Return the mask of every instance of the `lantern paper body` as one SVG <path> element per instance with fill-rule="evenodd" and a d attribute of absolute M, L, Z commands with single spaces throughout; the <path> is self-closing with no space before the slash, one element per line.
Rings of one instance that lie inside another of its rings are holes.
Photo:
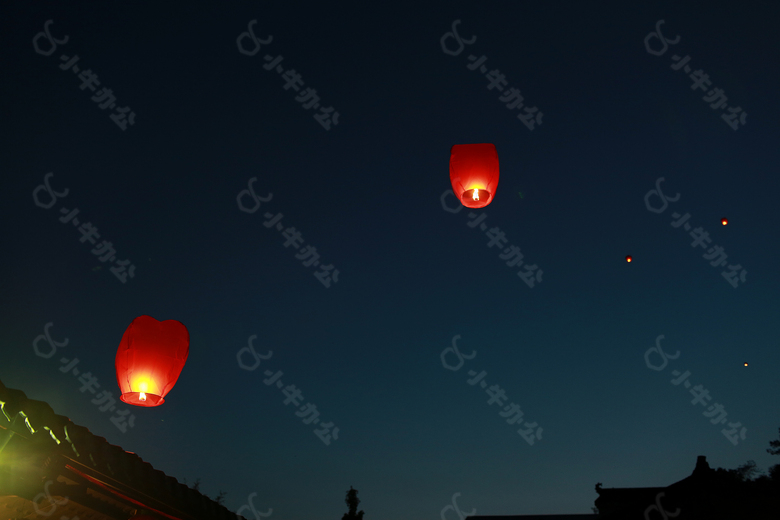
<path fill-rule="evenodd" d="M 189 351 L 189 334 L 183 323 L 173 320 L 160 321 L 145 315 L 135 318 L 124 333 L 117 352 L 115 364 L 118 383 L 122 394 L 120 398 L 125 403 L 146 407 L 158 406 L 163 403 L 165 395 L 173 388 L 186 362 Z"/>
<path fill-rule="evenodd" d="M 454 194 L 458 197 L 464 206 L 470 208 L 481 208 L 487 206 L 493 199 L 495 195 L 499 178 L 499 165 L 497 151 L 492 143 L 478 144 L 454 145 L 451 150 L 450 165 L 450 178 Z"/>

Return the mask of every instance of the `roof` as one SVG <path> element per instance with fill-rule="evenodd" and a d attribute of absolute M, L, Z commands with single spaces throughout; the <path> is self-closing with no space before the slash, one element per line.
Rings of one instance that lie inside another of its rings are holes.
<path fill-rule="evenodd" d="M 599 496 L 594 503 L 604 518 L 614 518 L 623 520 L 648 518 L 648 514 L 659 515 L 661 508 L 665 510 L 664 518 L 676 516 L 678 520 L 689 518 L 726 518 L 775 519 L 780 518 L 780 495 L 764 486 L 759 487 L 753 484 L 736 482 L 725 476 L 723 470 L 711 469 L 704 456 L 698 456 L 696 465 L 691 475 L 665 487 L 631 488 L 601 488 L 600 483 L 595 486 Z"/>
<path fill-rule="evenodd" d="M 587 518 L 599 518 L 599 515 L 589 514 L 582 515 L 516 515 L 494 516 L 467 516 L 465 520 L 583 520 Z"/>
<path fill-rule="evenodd" d="M 86 427 L 75 424 L 67 417 L 55 414 L 51 406 L 42 401 L 29 399 L 22 391 L 8 388 L 0 380 L 0 451 L 7 448 L 2 454 L 7 460 L 12 444 L 25 460 L 45 461 L 39 466 L 67 473 L 68 477 L 59 477 L 58 484 L 67 481 L 89 487 L 93 494 L 101 493 L 131 509 L 135 507 L 157 512 L 160 516 L 185 520 L 213 519 L 226 520 L 241 520 L 242 518 L 208 497 L 156 469 L 136 455 L 108 442 L 105 438 L 94 435 Z M 9 486 L 4 485 L 0 498 L 0 505 L 19 511 L 18 499 L 8 492 Z M 23 482 L 22 471 L 16 467 L 10 471 L 0 471 L 0 480 L 8 482 L 11 476 Z"/>

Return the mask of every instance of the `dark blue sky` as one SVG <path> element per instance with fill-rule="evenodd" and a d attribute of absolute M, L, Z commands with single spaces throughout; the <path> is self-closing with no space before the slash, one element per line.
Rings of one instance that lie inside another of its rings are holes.
<path fill-rule="evenodd" d="M 753 458 L 761 469 L 778 462 L 765 451 L 780 426 L 778 331 L 778 138 L 780 134 L 778 4 L 683 6 L 670 2 L 601 5 L 538 1 L 349 6 L 239 2 L 224 6 L 184 3 L 149 6 L 13 1 L 0 7 L 3 72 L 0 122 L 2 161 L 3 266 L 0 281 L 0 379 L 181 480 L 202 477 L 202 492 L 227 491 L 226 506 L 238 510 L 255 491 L 254 506 L 277 520 L 338 519 L 345 511 L 344 492 L 354 485 L 368 520 L 436 519 L 457 492 L 460 509 L 479 514 L 588 513 L 596 497 L 594 487 L 664 486 L 691 474 L 697 455 L 706 455 L 711 466 L 733 468 Z M 136 423 L 123 434 L 73 376 L 59 371 L 61 357 L 75 358 L 117 397 L 114 356 L 126 326 L 139 314 L 182 321 L 191 332 L 190 358 L 164 406 L 132 410 Z M 532 289 L 500 257 L 481 228 L 468 226 L 468 211 L 444 212 L 440 197 L 450 188 L 448 162 L 452 144 L 495 143 L 502 173 L 494 202 L 482 210 L 488 230 L 498 228 L 544 276 Z M 469 55 L 486 57 L 487 72 L 498 69 L 544 119 L 529 131 L 480 72 L 468 70 Z M 327 289 L 275 228 L 264 228 L 264 212 L 282 213 L 283 228 L 294 227 L 340 275 Z M 276 387 L 263 384 L 265 370 L 282 371 L 284 385 L 294 385 L 340 433 L 326 446 Z M 717 87 L 748 116 L 735 132 L 702 97 Z M 91 97 L 105 87 L 137 116 L 124 132 Z M 91 250 L 105 239 L 136 268 L 123 284 Z M 322 104 L 339 112 L 338 124 L 326 131 L 294 97 L 315 88 Z M 718 245 L 745 276 L 736 289 L 701 255 Z M 254 176 L 257 195 L 274 194 L 255 214 L 239 211 L 236 198 Z M 235 356 L 253 334 L 258 353 L 274 352 L 254 371 L 241 370 Z M 98 244 L 81 243 L 77 227 L 59 222 L 64 207 L 99 229 Z M 69 190 L 50 210 L 36 205 L 31 194 L 50 171 L 53 191 Z M 274 37 L 253 57 L 238 52 L 236 40 L 253 19 L 257 38 Z M 36 356 L 32 344 L 50 321 L 52 339 L 70 341 L 50 359 Z M 263 68 L 266 53 L 302 76 L 300 91 L 286 90 L 280 74 Z M 32 41 L 51 18 L 50 35 L 69 39 L 48 56 L 36 53 Z M 73 72 L 60 70 L 62 54 L 98 75 L 101 85 L 91 92 Z M 661 18 L 664 37 L 679 40 L 659 56 L 648 53 L 643 42 Z M 710 77 L 709 89 L 692 91 L 690 74 L 671 68 L 676 54 Z M 443 52 L 440 41 L 457 19 L 460 37 L 474 42 L 456 57 Z M 444 367 L 440 357 L 456 336 L 462 354 L 478 353 L 455 372 Z M 648 369 L 644 356 L 662 334 L 662 350 L 677 357 L 661 370 Z M 468 383 L 470 369 L 506 392 L 505 402 L 489 404 L 486 389 Z M 659 179 L 670 204 L 662 213 L 649 212 L 643 200 Z M 516 430 L 533 421 L 544 431 L 532 446 Z M 521 424 L 510 424 L 499 413 L 514 402 L 523 409 Z M 733 444 L 720 432 L 730 421 L 747 429 Z M 726 424 L 713 424 L 705 414 L 718 403 L 727 411 Z M 708 247 L 690 247 L 696 227 L 710 234 Z M 691 231 L 672 227 L 674 213 L 690 214 Z M 691 389 L 672 384 L 673 371 L 690 372 Z M 710 393 L 692 405 L 697 384 Z"/>

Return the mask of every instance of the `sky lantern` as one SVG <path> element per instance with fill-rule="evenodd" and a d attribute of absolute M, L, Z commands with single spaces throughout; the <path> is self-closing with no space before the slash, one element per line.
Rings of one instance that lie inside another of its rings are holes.
<path fill-rule="evenodd" d="M 629 256 L 626 256 L 626 260 L 628 263 L 632 262 L 632 258 L 629 254 Z"/>
<path fill-rule="evenodd" d="M 727 225 L 728 221 L 726 218 L 722 218 L 721 222 L 723 226 Z"/>
<path fill-rule="evenodd" d="M 175 385 L 188 357 L 189 349 L 189 334 L 187 329 L 181 322 L 174 320 L 159 321 L 148 315 L 143 315 L 134 319 L 123 334 L 117 353 L 115 362 L 117 379 L 121 392 L 121 401 L 130 404 L 149 407 L 158 406 L 165 402 L 164 397 Z"/>
<path fill-rule="evenodd" d="M 464 206 L 470 208 L 481 208 L 487 206 L 493 199 L 495 195 L 499 178 L 499 165 L 497 151 L 494 145 L 489 143 L 477 144 L 454 145 L 451 149 L 450 164 L 450 178 L 454 194 L 458 197 Z"/>

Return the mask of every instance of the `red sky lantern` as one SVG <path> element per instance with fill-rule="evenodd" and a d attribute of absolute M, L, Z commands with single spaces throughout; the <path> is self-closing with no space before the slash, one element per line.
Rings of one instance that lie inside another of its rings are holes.
<path fill-rule="evenodd" d="M 470 208 L 481 208 L 487 206 L 494 199 L 499 179 L 499 164 L 497 151 L 494 145 L 489 143 L 479 144 L 455 145 L 451 148 L 450 167 L 450 178 L 454 194 L 458 197 L 464 206 Z"/>
<path fill-rule="evenodd" d="M 721 223 L 722 221 L 722 225 L 727 225 L 728 221 L 726 218 L 722 218 Z"/>
<path fill-rule="evenodd" d="M 632 261 L 632 257 L 629 255 L 630 256 L 626 256 L 626 260 L 629 264 Z"/>
<path fill-rule="evenodd" d="M 159 406 L 165 402 L 164 397 L 174 386 L 186 362 L 189 351 L 189 334 L 187 329 L 181 322 L 174 320 L 159 321 L 147 315 L 142 315 L 133 320 L 124 333 L 118 349 L 115 362 L 117 379 L 122 393 L 120 399 L 125 403 L 148 407 Z"/>

